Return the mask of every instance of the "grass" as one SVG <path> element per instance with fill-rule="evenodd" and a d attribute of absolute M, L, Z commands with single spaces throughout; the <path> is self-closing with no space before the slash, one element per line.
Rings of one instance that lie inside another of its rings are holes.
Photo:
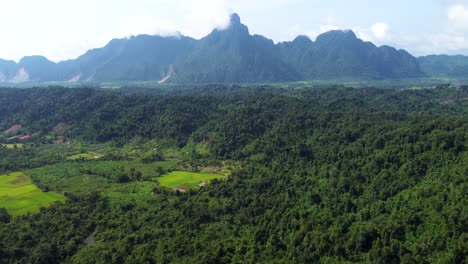
<path fill-rule="evenodd" d="M 44 192 L 35 186 L 27 176 L 20 172 L 16 172 L 9 175 L 0 175 L 0 207 L 5 208 L 11 216 L 16 216 L 23 215 L 29 212 L 37 212 L 42 207 L 46 207 L 57 201 L 65 201 L 65 197 L 59 194 L 51 192 Z"/>
<path fill-rule="evenodd" d="M 203 182 L 207 183 L 214 179 L 221 179 L 225 177 L 225 176 L 219 174 L 199 173 L 183 171 L 174 171 L 164 175 L 163 177 L 157 178 L 161 186 L 169 188 L 174 188 L 176 187 L 184 189 L 197 189 L 200 187 L 197 185 Z"/>
<path fill-rule="evenodd" d="M 22 149 L 24 146 L 24 144 L 18 143 L 16 144 L 0 144 L 3 146 L 9 149 L 15 149 L 15 145 L 17 149 Z"/>

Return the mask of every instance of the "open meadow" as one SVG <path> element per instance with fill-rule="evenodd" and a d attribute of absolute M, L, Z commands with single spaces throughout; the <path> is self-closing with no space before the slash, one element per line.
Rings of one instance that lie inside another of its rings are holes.
<path fill-rule="evenodd" d="M 0 201 L 1 207 L 5 208 L 11 216 L 17 216 L 25 214 L 29 212 L 37 212 L 41 207 L 45 207 L 57 201 L 65 202 L 65 197 L 59 194 L 52 192 L 44 192 L 32 183 L 29 177 L 20 172 L 16 172 L 9 175 L 0 175 Z"/>
<path fill-rule="evenodd" d="M 176 188 L 184 190 L 197 189 L 211 181 L 211 180 L 224 178 L 225 176 L 218 174 L 201 173 L 182 171 L 174 171 L 164 175 L 160 178 L 158 180 L 161 186 L 169 188 Z"/>

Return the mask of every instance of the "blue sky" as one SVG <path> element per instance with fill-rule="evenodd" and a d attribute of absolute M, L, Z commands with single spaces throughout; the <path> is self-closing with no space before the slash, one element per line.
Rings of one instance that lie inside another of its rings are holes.
<path fill-rule="evenodd" d="M 213 29 L 226 27 L 230 13 L 237 12 L 253 34 L 261 34 L 277 42 L 291 40 L 296 36 L 302 34 L 314 39 L 319 34 L 332 29 L 352 29 L 361 38 L 381 45 L 386 44 L 405 49 L 416 55 L 435 54 L 468 54 L 468 0 L 336 0 L 98 0 L 5 0 L 0 3 L 0 58 L 17 60 L 26 55 L 43 55 L 54 61 L 76 58 L 89 49 L 103 46 L 113 38 L 119 38 L 140 34 L 151 34 L 170 35 L 177 32 L 197 38 L 203 37 Z"/>

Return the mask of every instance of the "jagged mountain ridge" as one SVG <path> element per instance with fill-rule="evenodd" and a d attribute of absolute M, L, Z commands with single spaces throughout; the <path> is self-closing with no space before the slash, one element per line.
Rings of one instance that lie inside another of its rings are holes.
<path fill-rule="evenodd" d="M 362 41 L 350 30 L 335 30 L 319 35 L 315 42 L 304 36 L 299 36 L 295 40 L 276 44 L 271 40 L 259 35 L 251 35 L 247 26 L 243 25 L 238 15 L 233 13 L 229 27 L 223 30 L 215 29 L 207 36 L 199 40 L 180 35 L 168 37 L 141 35 L 125 39 L 114 39 L 104 47 L 90 50 L 76 59 L 55 63 L 41 56 L 30 56 L 24 58 L 18 63 L 11 61 L 0 60 L 0 82 L 23 82 L 28 81 L 41 82 L 60 81 L 58 82 L 93 81 L 97 82 L 110 81 L 164 81 L 184 83 L 236 83 L 293 81 L 317 79 L 383 79 L 425 77 L 417 59 L 407 52 L 387 46 L 378 47 L 371 43 Z"/>
<path fill-rule="evenodd" d="M 349 30 L 335 30 L 324 33 L 318 36 L 315 42 L 311 41 L 307 36 L 300 36 L 291 42 L 284 42 L 279 44 L 280 49 L 282 49 L 283 56 L 288 59 L 290 65 L 295 65 L 298 72 L 302 73 L 304 79 L 329 79 L 344 78 L 377 79 L 409 78 L 422 76 L 417 60 L 407 52 L 403 50 L 398 50 L 388 46 L 377 47 L 370 42 L 365 42 L 357 38 L 353 31 Z"/>

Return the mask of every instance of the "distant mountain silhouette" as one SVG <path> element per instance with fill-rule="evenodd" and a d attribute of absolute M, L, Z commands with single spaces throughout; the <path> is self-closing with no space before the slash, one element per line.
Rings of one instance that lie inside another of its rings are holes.
<path fill-rule="evenodd" d="M 428 55 L 430 56 L 419 57 L 418 60 L 422 70 L 426 73 L 431 76 L 440 77 L 445 77 L 468 78 L 468 57 L 459 55 L 455 56 L 441 55 Z"/>
<path fill-rule="evenodd" d="M 248 28 L 242 24 L 238 14 L 232 14 L 229 28 L 214 30 L 207 36 L 199 40 L 180 35 L 167 37 L 144 35 L 110 41 L 105 47 L 90 50 L 76 59 L 55 63 L 41 56 L 24 57 L 19 63 L 0 59 L 0 82 L 48 82 L 53 81 L 64 82 L 91 81 L 95 82 L 112 81 L 151 81 L 189 83 L 245 83 L 293 81 L 317 79 L 363 79 L 367 80 L 381 79 L 412 78 L 437 75 L 466 76 L 466 64 L 457 62 L 465 61 L 466 57 L 459 58 L 443 57 L 424 57 L 417 59 L 405 51 L 386 46 L 376 47 L 373 43 L 361 41 L 351 30 L 335 30 L 319 35 L 315 42 L 304 36 L 300 36 L 290 42 L 275 43 L 271 40 L 259 35 L 251 35 Z M 437 66 L 442 59 L 447 66 Z"/>

